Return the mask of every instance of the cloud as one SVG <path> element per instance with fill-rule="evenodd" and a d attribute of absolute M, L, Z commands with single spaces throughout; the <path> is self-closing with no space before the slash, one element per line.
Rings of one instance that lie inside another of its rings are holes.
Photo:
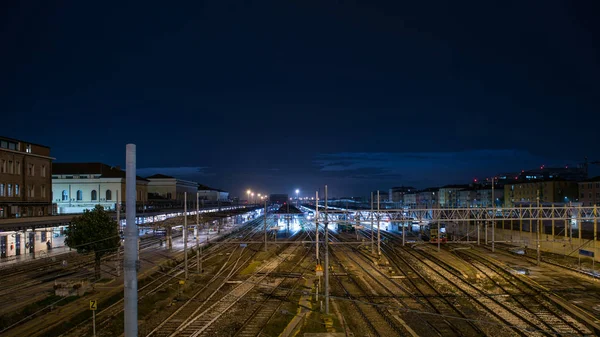
<path fill-rule="evenodd" d="M 375 153 L 361 152 L 347 152 L 318 154 L 313 163 L 322 175 L 332 177 L 341 177 L 356 180 L 387 180 L 413 184 L 423 183 L 430 184 L 444 184 L 460 181 L 467 182 L 476 177 L 484 178 L 498 173 L 513 172 L 538 167 L 542 164 L 552 164 L 543 159 L 526 151 L 505 149 L 506 150 L 483 150 L 448 152 L 379 152 Z M 558 163 L 559 167 L 565 163 Z"/>

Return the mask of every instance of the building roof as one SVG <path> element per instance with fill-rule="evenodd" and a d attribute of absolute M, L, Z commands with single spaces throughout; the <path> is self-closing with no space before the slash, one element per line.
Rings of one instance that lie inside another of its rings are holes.
<path fill-rule="evenodd" d="M 435 192 L 439 191 L 439 188 L 437 187 L 430 187 L 432 188 L 427 188 L 420 191 L 419 192 L 419 193 L 426 192 Z"/>
<path fill-rule="evenodd" d="M 161 174 L 157 174 L 153 175 L 145 178 L 148 179 L 175 179 L 174 177 Z"/>
<path fill-rule="evenodd" d="M 209 187 L 205 185 L 198 183 L 198 190 L 201 191 L 211 191 L 226 192 L 226 191 L 214 188 Z"/>
<path fill-rule="evenodd" d="M 415 188 L 410 186 L 395 186 L 397 187 L 392 187 L 391 189 L 392 191 L 396 191 L 401 190 L 399 191 L 410 190 L 415 190 Z"/>
<path fill-rule="evenodd" d="M 581 181 L 580 182 L 580 183 L 595 182 L 600 181 L 600 176 L 596 176 L 596 177 L 591 178 Z"/>
<path fill-rule="evenodd" d="M 122 170 L 118 166 L 116 167 L 101 163 L 95 162 L 97 163 L 53 163 L 52 168 L 52 175 L 66 175 L 71 174 L 75 175 L 86 174 L 100 174 L 100 178 L 126 178 L 126 172 Z M 147 181 L 147 180 L 139 176 L 136 176 L 137 180 Z"/>
<path fill-rule="evenodd" d="M 38 146 L 43 147 L 50 149 L 50 147 L 46 145 L 43 145 L 27 141 L 11 138 L 10 137 L 0 136 L 0 139 L 3 139 L 7 141 L 10 141 L 24 143 Z"/>
<path fill-rule="evenodd" d="M 467 184 L 449 184 L 451 185 L 446 185 L 441 187 L 440 189 L 445 188 L 443 189 L 453 188 L 464 189 L 462 188 L 467 188 L 470 186 Z"/>

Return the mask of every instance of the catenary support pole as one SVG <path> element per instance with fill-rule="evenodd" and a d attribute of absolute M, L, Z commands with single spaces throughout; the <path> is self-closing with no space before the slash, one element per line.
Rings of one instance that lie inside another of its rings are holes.
<path fill-rule="evenodd" d="M 121 234 L 120 217 L 120 202 L 119 192 L 117 189 L 116 198 L 117 198 L 116 203 L 116 208 L 117 226 L 119 233 L 120 238 L 119 239 L 119 246 L 117 249 L 116 269 L 117 275 L 119 278 L 121 275 L 121 250 L 122 242 L 121 238 L 122 232 Z"/>
<path fill-rule="evenodd" d="M 265 200 L 264 219 L 264 250 L 266 253 L 267 249 L 267 200 Z"/>
<path fill-rule="evenodd" d="M 381 256 L 381 249 L 380 242 L 381 244 L 380 229 L 380 193 L 378 189 L 377 194 L 377 244 L 378 256 Z"/>
<path fill-rule="evenodd" d="M 370 213 L 371 221 L 371 254 L 373 254 L 375 253 L 374 248 L 374 217 L 373 198 L 373 192 L 371 192 L 371 215 Z"/>
<path fill-rule="evenodd" d="M 187 192 L 184 192 L 184 228 L 182 238 L 183 236 L 184 246 L 184 262 L 185 276 L 185 280 L 189 279 L 188 278 L 188 254 L 187 249 L 188 233 L 187 220 L 188 216 L 187 209 Z"/>
<path fill-rule="evenodd" d="M 201 230 L 200 232 L 199 223 L 199 192 L 197 192 L 196 195 L 196 248 L 197 275 L 201 273 L 200 256 L 201 254 L 200 249 L 200 243 L 199 245 Z"/>
<path fill-rule="evenodd" d="M 329 272 L 330 274 L 329 265 L 329 254 L 328 249 L 329 251 L 328 230 L 328 188 L 325 184 L 325 269 L 325 313 L 329 315 Z"/>
<path fill-rule="evenodd" d="M 316 235 L 315 233 L 316 241 L 316 246 L 315 244 L 316 250 L 316 258 L 317 264 L 320 264 L 319 247 L 319 194 L 317 190 L 316 192 L 316 200 L 315 215 L 315 219 Z"/>
<path fill-rule="evenodd" d="M 127 144 L 126 149 L 126 217 L 125 240 L 124 263 L 124 333 L 125 337 L 138 337 L 138 307 L 137 284 L 137 268 L 138 252 L 137 247 L 138 233 L 137 226 L 135 221 L 136 217 L 136 144 Z"/>
<path fill-rule="evenodd" d="M 537 190 L 537 228 L 536 232 L 537 240 L 537 265 L 539 266 L 541 262 L 541 253 L 540 249 L 541 245 L 541 222 L 540 215 L 541 217 L 540 206 L 540 192 L 541 191 Z"/>
<path fill-rule="evenodd" d="M 593 249 L 594 255 L 592 258 L 592 271 L 593 275 L 596 275 L 595 270 L 595 261 L 597 257 L 596 246 L 597 237 L 597 233 L 598 213 L 597 207 L 595 204 L 593 211 L 594 218 L 593 239 Z"/>

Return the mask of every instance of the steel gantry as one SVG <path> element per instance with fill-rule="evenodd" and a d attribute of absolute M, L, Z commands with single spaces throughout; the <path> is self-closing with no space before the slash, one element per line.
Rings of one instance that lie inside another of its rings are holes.
<path fill-rule="evenodd" d="M 569 219 L 573 221 L 592 221 L 599 218 L 596 207 L 567 206 L 539 206 L 494 208 L 490 207 L 472 208 L 437 208 L 413 209 L 354 210 L 343 211 L 337 210 L 329 210 L 328 215 L 328 223 L 335 223 L 351 221 L 367 221 L 374 220 L 398 222 L 418 221 L 423 222 L 436 221 L 469 222 L 485 220 L 562 220 Z M 324 212 L 319 212 L 318 219 L 321 223 L 326 220 Z"/>

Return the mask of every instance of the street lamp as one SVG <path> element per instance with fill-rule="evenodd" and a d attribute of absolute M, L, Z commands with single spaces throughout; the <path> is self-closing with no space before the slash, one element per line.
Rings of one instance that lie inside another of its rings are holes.
<path fill-rule="evenodd" d="M 298 199 L 299 193 L 299 189 L 296 189 L 295 191 L 296 195 L 297 205 L 298 207 Z"/>
<path fill-rule="evenodd" d="M 252 191 L 251 195 L 252 199 L 252 203 L 254 204 L 254 195 L 255 195 Z"/>
<path fill-rule="evenodd" d="M 250 196 L 251 190 L 247 190 L 247 200 L 249 204 L 250 202 Z"/>

